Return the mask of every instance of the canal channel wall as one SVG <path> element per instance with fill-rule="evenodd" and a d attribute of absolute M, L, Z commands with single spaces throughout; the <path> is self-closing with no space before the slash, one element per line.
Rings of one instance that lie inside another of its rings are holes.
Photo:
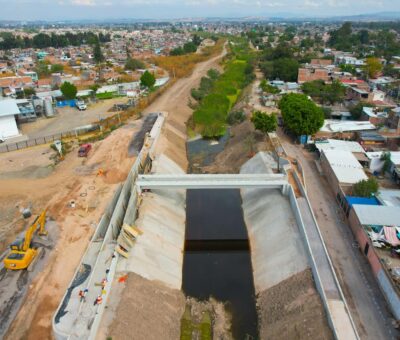
<path fill-rule="evenodd" d="M 241 189 L 243 213 L 247 227 L 250 244 L 255 287 L 257 294 L 306 269 L 309 265 L 305 249 L 303 243 L 289 199 L 278 189 Z M 268 173 L 273 173 L 273 168 L 277 168 L 275 159 L 268 153 L 260 152 L 242 166 L 241 174 Z"/>
<path fill-rule="evenodd" d="M 95 339 L 109 294 L 116 269 L 119 256 L 114 250 L 117 243 L 116 239 L 124 222 L 131 223 L 135 220 L 137 211 L 137 204 L 140 198 L 134 190 L 137 175 L 146 171 L 155 157 L 155 148 L 158 142 L 167 115 L 160 113 L 150 132 L 146 137 L 143 147 L 130 171 L 124 184 L 118 187 L 108 207 L 100 221 L 70 284 L 52 320 L 53 335 L 57 339 Z M 89 289 L 85 301 L 79 298 L 79 290 Z M 93 301 L 101 294 L 104 302 L 99 305 L 93 305 Z M 105 286 L 102 290 L 98 287 L 98 283 L 107 278 Z"/>

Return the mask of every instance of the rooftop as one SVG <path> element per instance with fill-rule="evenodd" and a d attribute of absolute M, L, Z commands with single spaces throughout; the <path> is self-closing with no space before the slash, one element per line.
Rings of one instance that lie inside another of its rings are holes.
<path fill-rule="evenodd" d="M 341 183 L 345 183 L 354 184 L 362 180 L 368 179 L 361 165 L 353 154 L 353 153 L 349 151 L 337 150 L 324 150 L 323 153 L 325 156 L 336 176 L 340 184 Z"/>
<path fill-rule="evenodd" d="M 322 132 L 339 132 L 354 131 L 375 130 L 376 128 L 375 126 L 368 121 L 346 121 L 330 120 L 326 120 L 325 119 L 323 127 L 319 130 Z"/>
<path fill-rule="evenodd" d="M 338 150 L 354 152 L 359 152 L 363 153 L 365 152 L 362 146 L 357 142 L 351 141 L 347 141 L 332 139 L 328 139 L 324 141 L 316 141 L 315 144 L 316 147 L 320 152 L 324 150 Z"/>
<path fill-rule="evenodd" d="M 0 100 L 0 117 L 5 116 L 15 115 L 20 113 L 16 100 L 12 99 L 7 99 L 3 100 Z"/>
<path fill-rule="evenodd" d="M 400 190 L 380 189 L 377 198 L 383 205 L 388 206 L 396 206 L 400 208 Z"/>
<path fill-rule="evenodd" d="M 380 206 L 364 205 L 360 205 L 354 204 L 353 208 L 358 217 L 359 220 L 362 225 L 390 226 L 400 226 L 400 208 L 395 206 Z"/>

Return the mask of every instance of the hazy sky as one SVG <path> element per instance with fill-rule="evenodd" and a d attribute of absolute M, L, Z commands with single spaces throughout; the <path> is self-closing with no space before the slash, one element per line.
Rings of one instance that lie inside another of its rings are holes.
<path fill-rule="evenodd" d="M 391 12 L 400 11 L 400 0 L 269 0 L 143 0 L 0 0 L 0 19 L 11 20 L 31 20 L 42 19 L 46 20 L 123 18 L 150 18 L 159 19 L 189 17 L 214 17 L 218 16 L 229 17 L 258 16 L 266 16 L 288 14 L 307 16 L 324 16 L 360 14 L 378 12 Z"/>

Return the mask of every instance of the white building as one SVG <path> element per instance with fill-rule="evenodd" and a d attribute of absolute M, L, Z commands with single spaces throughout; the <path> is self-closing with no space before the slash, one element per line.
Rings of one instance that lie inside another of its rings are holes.
<path fill-rule="evenodd" d="M 321 167 L 323 170 L 324 174 L 336 195 L 340 195 L 342 191 L 347 195 L 351 192 L 353 185 L 363 180 L 367 180 L 368 178 L 364 171 L 362 166 L 351 151 L 335 150 L 328 149 L 322 151 L 320 161 Z"/>
<path fill-rule="evenodd" d="M 0 137 L 5 139 L 13 137 L 20 135 L 18 129 L 16 122 L 15 115 L 19 114 L 20 112 L 15 99 L 6 99 L 4 100 L 0 100 Z"/>

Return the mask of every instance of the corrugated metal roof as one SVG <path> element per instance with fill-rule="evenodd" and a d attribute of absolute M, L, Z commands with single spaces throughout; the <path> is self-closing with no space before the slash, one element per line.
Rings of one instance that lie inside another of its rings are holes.
<path fill-rule="evenodd" d="M 0 116 L 7 116 L 19 114 L 20 112 L 15 99 L 6 99 L 4 100 L 0 100 Z"/>
<path fill-rule="evenodd" d="M 339 182 L 340 183 L 354 184 L 362 180 L 368 179 L 361 165 L 353 154 L 353 153 L 349 151 L 335 150 L 325 150 L 323 152 L 333 171 Z"/>
<path fill-rule="evenodd" d="M 380 189 L 378 194 L 377 197 L 385 206 L 396 206 L 400 208 L 400 190 Z"/>
<path fill-rule="evenodd" d="M 393 206 L 380 206 L 362 205 L 358 205 L 354 204 L 353 208 L 358 217 L 359 220 L 362 225 L 370 225 L 393 226 L 400 226 L 400 208 Z"/>
<path fill-rule="evenodd" d="M 316 141 L 315 144 L 316 148 L 321 152 L 323 150 L 340 150 L 354 152 L 359 152 L 363 153 L 364 151 L 363 147 L 357 142 L 351 141 L 345 141 L 333 139 L 328 139 L 325 141 Z"/>
<path fill-rule="evenodd" d="M 374 125 L 367 121 L 351 121 L 326 120 L 325 119 L 323 127 L 319 131 L 326 132 L 337 132 L 356 131 L 371 130 L 375 130 L 376 128 Z"/>

